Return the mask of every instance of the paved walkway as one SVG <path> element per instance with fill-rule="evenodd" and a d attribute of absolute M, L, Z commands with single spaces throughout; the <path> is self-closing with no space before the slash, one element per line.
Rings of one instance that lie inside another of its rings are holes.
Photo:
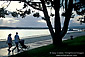
<path fill-rule="evenodd" d="M 52 42 L 51 38 L 50 40 L 39 41 L 34 43 L 26 44 L 25 45 L 29 47 L 30 45 L 30 48 L 28 50 L 36 48 L 43 46 L 45 46 L 52 43 Z M 18 53 L 23 52 L 21 49 L 20 52 L 17 52 L 16 48 L 13 53 L 11 51 L 9 54 L 7 50 L 8 48 L 9 47 L 0 49 L 0 57 L 6 57 L 12 55 L 14 55 Z M 14 46 L 10 49 L 12 49 L 16 46 Z M 25 51 L 26 51 L 26 50 L 25 49 Z"/>
<path fill-rule="evenodd" d="M 32 43 L 24 44 L 31 47 L 28 49 L 28 50 L 36 48 L 43 46 L 45 46 L 51 44 L 52 44 L 52 39 L 45 39 L 47 40 L 39 41 Z M 9 53 L 8 53 L 7 49 L 9 48 L 7 47 L 3 48 L 1 48 L 0 51 L 0 57 L 7 57 L 8 56 L 17 54 L 18 52 L 15 50 L 13 54 L 11 53 L 13 52 Z M 73 32 L 75 33 L 70 33 L 66 34 L 64 38 L 62 39 L 64 40 L 69 39 L 72 34 L 74 38 L 75 37 L 76 37 L 80 36 L 85 35 L 85 32 Z M 12 48 L 13 49 L 15 46 L 12 47 Z M 21 51 L 18 53 L 22 52 L 24 51 Z M 45 38 L 46 38 L 46 37 L 45 36 Z"/>

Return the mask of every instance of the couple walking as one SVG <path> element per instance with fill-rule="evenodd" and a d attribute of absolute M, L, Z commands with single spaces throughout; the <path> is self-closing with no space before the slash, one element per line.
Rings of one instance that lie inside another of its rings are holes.
<path fill-rule="evenodd" d="M 14 37 L 14 39 L 16 46 L 17 47 L 13 48 L 12 52 L 17 48 L 18 53 L 19 51 L 18 45 L 20 40 L 18 33 L 17 31 L 16 34 Z M 9 34 L 7 39 L 8 47 L 9 47 L 8 51 L 11 52 L 10 48 L 12 47 L 12 39 L 11 34 Z"/>

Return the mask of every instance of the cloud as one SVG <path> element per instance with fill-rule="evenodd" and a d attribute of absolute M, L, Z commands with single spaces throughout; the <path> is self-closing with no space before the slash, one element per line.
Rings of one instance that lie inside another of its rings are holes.
<path fill-rule="evenodd" d="M 40 18 L 33 17 L 32 15 L 30 16 L 26 16 L 26 17 L 22 19 L 21 17 L 15 18 L 14 18 L 10 15 L 8 16 L 5 17 L 7 18 L 0 19 L 0 26 L 3 26 L 1 25 L 6 26 L 10 26 L 23 27 L 47 27 L 46 22 Z M 17 9 L 15 8 L 20 9 L 21 9 L 23 5 L 23 3 L 13 2 L 11 2 L 11 3 L 7 9 L 5 10 L 14 11 Z M 76 17 L 70 21 L 69 26 L 77 26 L 81 24 L 76 20 L 79 18 L 76 14 Z M 61 21 L 63 23 L 61 23 L 63 27 L 64 21 L 63 22 L 64 18 L 65 17 L 61 17 Z M 53 19 L 52 17 L 51 22 L 54 27 L 54 18 Z M 63 11 L 63 7 L 62 7 L 59 12 L 60 12 L 60 16 Z M 41 14 L 39 15 L 44 16 L 42 12 L 39 13 Z M 52 13 L 54 12 L 56 11 L 52 11 Z M 15 5 L 16 3 L 17 5 L 18 6 Z M 77 13 L 75 12 L 74 12 L 75 14 Z M 85 25 L 84 23 L 83 25 Z M 3 4 L 3 6 L 4 6 L 4 5 Z M 49 11 L 49 13 L 50 13 L 50 12 Z"/>
<path fill-rule="evenodd" d="M 10 27 L 47 27 L 47 25 L 46 25 L 46 21 L 44 20 L 39 17 L 39 18 L 34 17 L 31 14 L 30 16 L 26 16 L 25 18 L 21 18 L 22 17 L 14 18 L 14 17 L 12 17 L 10 14 L 9 16 L 6 16 L 6 18 L 0 18 L 0 26 L 10 26 Z M 76 16 L 76 17 L 70 20 L 70 22 L 69 22 L 69 26 L 85 26 L 85 24 L 80 25 L 80 22 L 79 21 L 77 21 L 78 16 Z M 51 19 L 52 26 L 54 27 L 54 23 L 53 22 L 54 22 L 54 18 Z M 64 22 L 64 17 L 61 18 L 61 22 Z M 61 23 L 63 27 L 63 23 Z M 63 20 L 63 21 L 62 21 Z"/>
<path fill-rule="evenodd" d="M 2 26 L 3 22 L 3 19 L 0 19 L 0 23 Z"/>
<path fill-rule="evenodd" d="M 45 23 L 47 22 L 44 20 L 37 20 L 39 21 L 36 21 L 42 23 L 40 22 Z"/>
<path fill-rule="evenodd" d="M 19 3 L 19 1 L 11 1 L 11 4 L 10 1 L 0 1 L 0 7 L 5 7 L 6 8 L 6 10 L 9 10 L 9 11 L 16 11 L 17 7 L 18 9 L 22 9 L 23 5 L 25 4 L 22 2 L 22 3 Z M 10 5 L 7 7 L 8 4 L 10 3 Z M 3 3 L 4 3 L 4 4 Z M 17 5 L 17 6 L 16 5 Z M 7 7 L 7 8 L 6 7 Z"/>
<path fill-rule="evenodd" d="M 79 21 L 78 22 L 76 18 L 76 20 L 72 19 L 74 20 L 70 20 L 69 27 L 73 27 L 80 26 L 78 27 L 85 26 L 85 23 L 82 23 L 82 26 Z"/>
<path fill-rule="evenodd" d="M 22 19 L 18 18 L 19 21 L 16 23 L 15 22 L 16 26 L 25 27 L 46 27 L 46 23 L 40 22 L 39 21 L 43 19 L 39 18 L 36 18 L 32 16 L 26 16 L 24 19 L 20 18 Z"/>

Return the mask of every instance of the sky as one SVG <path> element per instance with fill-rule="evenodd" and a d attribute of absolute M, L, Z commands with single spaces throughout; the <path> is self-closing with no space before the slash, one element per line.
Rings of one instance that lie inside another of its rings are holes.
<path fill-rule="evenodd" d="M 33 15 L 28 15 L 24 18 L 21 18 L 20 15 L 17 19 L 17 17 L 15 18 L 10 15 L 8 16 L 5 17 L 7 18 L 0 18 L 0 26 L 4 26 L 15 27 L 47 27 L 46 23 L 47 22 L 40 17 L 38 19 L 37 17 L 33 17 Z M 21 9 L 23 5 L 23 3 L 13 2 L 9 3 L 11 4 L 5 9 L 11 11 L 16 11 L 16 9 Z M 69 23 L 69 26 L 85 26 L 85 24 L 80 25 L 80 22 L 76 20 L 80 17 L 82 16 L 75 15 L 75 18 L 71 19 Z M 0 1 L 0 7 L 7 7 L 5 6 L 9 4 L 8 3 L 2 4 L 2 1 Z M 63 27 L 64 19 L 63 21 L 64 17 L 61 17 L 61 21 L 63 23 L 61 23 Z M 54 27 L 54 22 L 53 24 L 54 20 L 55 19 L 51 18 L 51 22 Z M 40 12 L 41 16 L 43 16 L 43 14 L 44 13 Z M 62 9 L 60 9 L 60 14 L 62 11 Z M 75 12 L 74 12 L 75 14 L 77 13 Z"/>

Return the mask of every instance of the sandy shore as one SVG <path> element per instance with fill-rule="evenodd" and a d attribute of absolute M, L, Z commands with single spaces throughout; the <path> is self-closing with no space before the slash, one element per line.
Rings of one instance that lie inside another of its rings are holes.
<path fill-rule="evenodd" d="M 25 44 L 33 43 L 39 41 L 47 40 L 51 39 L 51 36 L 49 35 L 45 36 L 40 36 L 36 37 L 24 38 L 25 42 Z M 0 41 L 0 49 L 3 48 L 8 47 L 8 43 L 7 45 L 6 41 Z M 12 43 L 14 47 L 15 44 L 13 39 L 13 43 Z"/>
<path fill-rule="evenodd" d="M 47 36 L 41 36 L 28 38 L 23 39 L 25 40 L 25 44 L 33 43 L 39 41 L 47 40 L 52 39 L 50 35 L 45 35 Z M 73 33 L 68 33 L 62 38 L 65 39 L 70 39 L 70 37 L 72 34 L 74 38 L 80 36 L 85 35 L 85 32 L 71 32 Z M 8 46 L 6 42 L 7 41 L 0 41 L 0 49 L 3 48 L 8 47 Z M 15 45 L 14 42 L 13 40 L 13 45 Z"/>

